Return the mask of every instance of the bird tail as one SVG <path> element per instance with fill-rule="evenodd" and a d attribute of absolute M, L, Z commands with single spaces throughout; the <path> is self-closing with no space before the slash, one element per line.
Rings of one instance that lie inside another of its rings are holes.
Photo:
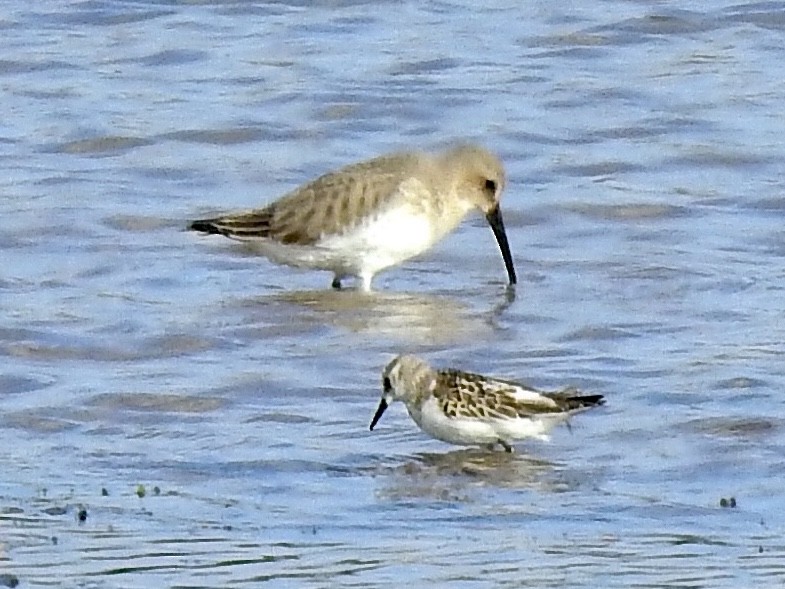
<path fill-rule="evenodd" d="M 248 213 L 193 221 L 189 225 L 190 230 L 211 234 L 217 234 L 239 240 L 250 239 L 257 239 L 269 237 L 270 233 L 270 214 L 266 211 L 254 211 Z"/>
<path fill-rule="evenodd" d="M 583 395 L 573 388 L 562 390 L 563 399 L 569 410 L 574 410 L 601 405 L 605 403 L 604 396 L 602 395 Z"/>

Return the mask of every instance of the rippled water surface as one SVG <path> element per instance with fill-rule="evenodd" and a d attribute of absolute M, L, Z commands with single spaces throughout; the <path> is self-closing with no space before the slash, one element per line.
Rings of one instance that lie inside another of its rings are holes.
<path fill-rule="evenodd" d="M 687 12 L 664 2 L 407 2 L 322 1 L 318 2 L 13 2 L 0 10 L 0 356 L 0 586 L 159 587 L 311 586 L 316 587 L 777 587 L 784 586 L 785 354 L 785 167 L 785 2 L 703 2 Z M 328 169 L 400 147 L 435 147 L 456 139 L 477 140 L 502 155 L 510 177 L 503 207 L 521 283 L 512 297 L 505 289 L 503 264 L 483 220 L 468 221 L 430 253 L 378 276 L 372 296 L 329 290 L 330 274 L 277 267 L 230 241 L 185 232 L 186 220 L 208 213 L 257 206 Z M 394 353 L 420 353 L 435 363 L 528 381 L 544 388 L 572 385 L 606 395 L 608 404 L 555 431 L 550 443 L 521 443 L 515 455 L 454 448 L 425 437 L 395 404 L 373 433 L 367 427 L 380 395 L 380 369 Z"/>

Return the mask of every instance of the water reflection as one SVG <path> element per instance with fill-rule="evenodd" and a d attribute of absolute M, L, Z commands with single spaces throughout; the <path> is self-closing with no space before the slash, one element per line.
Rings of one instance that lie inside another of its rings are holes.
<path fill-rule="evenodd" d="M 522 453 L 508 453 L 500 451 L 490 451 L 478 448 L 452 450 L 445 453 L 423 453 L 414 455 L 395 465 L 382 467 L 375 475 L 383 480 L 383 486 L 378 493 L 383 499 L 395 501 L 415 499 L 424 499 L 446 501 L 470 501 L 472 490 L 482 487 L 495 487 L 537 490 L 541 492 L 556 492 L 566 490 L 567 483 L 559 480 L 560 465 Z"/>
<path fill-rule="evenodd" d="M 323 290 L 312 290 L 277 292 L 268 296 L 235 302 L 245 315 L 242 321 L 244 328 L 261 323 L 269 324 L 271 318 L 289 333 L 304 331 L 321 330 L 326 324 L 356 334 L 371 334 L 376 338 L 382 337 L 399 344 L 442 346 L 491 338 L 497 328 L 495 324 L 499 316 L 512 304 L 515 296 L 506 291 L 504 299 L 485 311 L 478 311 L 459 299 L 441 295 L 379 292 L 367 293 L 351 290 Z"/>
<path fill-rule="evenodd" d="M 715 417 L 710 417 L 693 419 L 683 424 L 681 428 L 688 432 L 696 432 L 715 437 L 748 441 L 771 437 L 777 434 L 784 420 L 774 418 L 753 416 L 735 417 Z"/>

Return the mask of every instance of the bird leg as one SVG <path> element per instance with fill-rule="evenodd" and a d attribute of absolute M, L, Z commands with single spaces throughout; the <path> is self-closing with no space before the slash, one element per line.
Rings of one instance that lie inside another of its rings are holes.
<path fill-rule="evenodd" d="M 506 453 L 513 453 L 514 451 L 513 447 L 509 444 L 503 440 L 499 439 L 498 442 L 504 449 Z"/>

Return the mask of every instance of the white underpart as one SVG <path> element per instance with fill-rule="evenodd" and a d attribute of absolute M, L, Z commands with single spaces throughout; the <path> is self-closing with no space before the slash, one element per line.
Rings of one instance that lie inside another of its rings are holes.
<path fill-rule="evenodd" d="M 425 432 L 442 441 L 459 445 L 476 445 L 493 444 L 501 440 L 508 443 L 518 439 L 531 438 L 547 440 L 549 430 L 557 424 L 567 420 L 569 412 L 538 415 L 532 418 L 485 418 L 451 417 L 446 416 L 435 398 L 429 397 L 418 411 L 415 407 L 408 407 L 410 416 Z"/>
<path fill-rule="evenodd" d="M 341 267 L 348 274 L 370 279 L 378 271 L 417 255 L 428 249 L 432 245 L 433 240 L 430 220 L 407 205 L 390 209 L 359 225 L 353 231 L 337 236 L 332 236 L 319 242 L 319 247 L 327 250 L 338 259 Z"/>
<path fill-rule="evenodd" d="M 257 245 L 260 252 L 275 262 L 300 267 L 330 270 L 339 278 L 346 276 L 361 277 L 363 290 L 370 290 L 371 279 L 378 271 L 401 262 L 427 250 L 434 242 L 430 219 L 408 205 L 398 207 L 391 208 L 357 225 L 353 229 L 342 234 L 325 236 L 312 246 L 285 245 L 269 240 L 260 241 Z"/>

